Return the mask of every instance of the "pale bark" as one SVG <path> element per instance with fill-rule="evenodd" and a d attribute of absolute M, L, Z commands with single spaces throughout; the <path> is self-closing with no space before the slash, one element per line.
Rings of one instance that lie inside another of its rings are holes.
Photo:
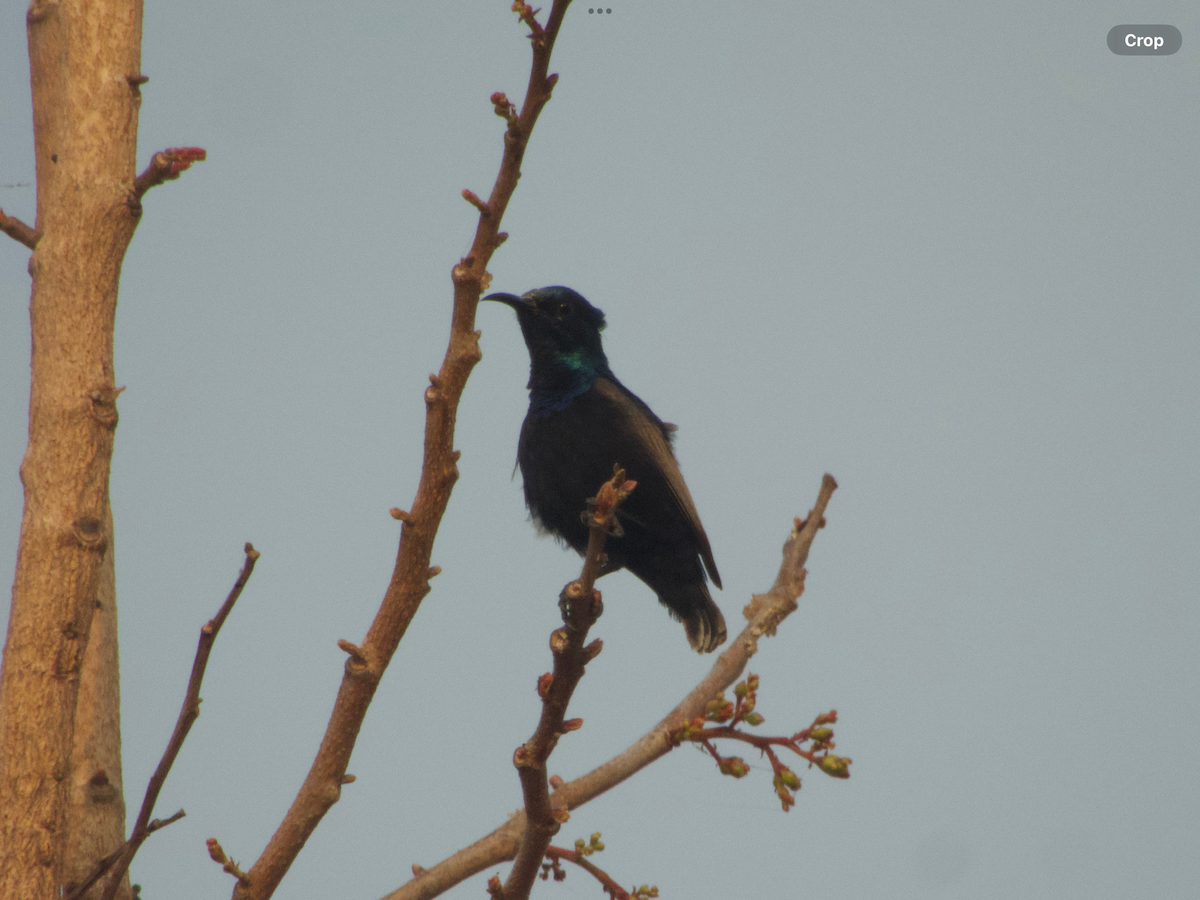
<path fill-rule="evenodd" d="M 97 604 L 112 603 L 101 588 L 109 535 L 108 486 L 118 395 L 113 372 L 113 331 L 120 267 L 141 210 L 133 193 L 140 82 L 141 0 L 35 0 L 28 13 L 37 185 L 36 246 L 30 263 L 32 348 L 29 439 L 21 470 L 25 499 L 0 691 L 0 898 L 54 898 L 70 875 L 67 863 L 68 808 L 75 770 L 72 760 L 80 682 Z M 92 649 L 102 670 L 89 696 L 116 703 L 115 606 L 102 610 L 107 645 Z M 116 709 L 87 713 L 103 730 L 115 726 Z M 95 836 L 81 822 L 70 823 L 78 846 Z M 113 811 L 113 804 L 83 803 L 77 809 Z M 115 845 L 121 843 L 124 824 L 116 821 Z M 119 787 L 119 769 L 106 774 Z"/>

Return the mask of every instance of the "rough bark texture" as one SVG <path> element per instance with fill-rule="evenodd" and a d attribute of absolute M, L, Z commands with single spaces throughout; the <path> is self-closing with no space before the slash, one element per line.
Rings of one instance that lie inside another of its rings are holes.
<path fill-rule="evenodd" d="M 76 714 L 66 818 L 64 872 L 66 884 L 79 882 L 88 874 L 97 860 L 109 853 L 124 840 L 126 810 L 122 782 L 120 711 L 116 594 L 112 519 L 109 510 L 105 530 L 107 548 L 97 587 L 97 604 L 82 668 Z M 127 876 L 116 896 L 122 900 L 130 897 L 130 884 Z M 99 897 L 99 885 L 83 895 L 86 900 Z"/>
<path fill-rule="evenodd" d="M 32 349 L 29 441 L 21 468 L 25 502 L 0 686 L 0 884 L 0 898 L 54 898 L 67 878 L 67 810 L 72 787 L 74 730 L 81 673 L 98 600 L 108 541 L 108 481 L 116 417 L 113 363 L 113 330 L 120 267 L 141 209 L 132 201 L 139 99 L 141 8 L 140 0 L 35 0 L 27 14 L 34 116 L 38 239 L 30 264 Z M 75 822 L 71 831 L 83 842 L 85 827 Z M 115 688 L 95 686 L 102 695 L 115 699 Z M 115 645 L 96 659 L 115 658 Z M 115 668 L 100 678 L 115 681 Z M 107 773 L 119 786 L 119 773 Z"/>

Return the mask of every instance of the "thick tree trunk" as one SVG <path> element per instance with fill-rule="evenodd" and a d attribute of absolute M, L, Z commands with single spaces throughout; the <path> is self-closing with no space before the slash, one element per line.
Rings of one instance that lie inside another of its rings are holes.
<path fill-rule="evenodd" d="M 29 439 L 21 470 L 25 501 L 0 691 L 0 898 L 58 898 L 61 885 L 75 874 L 76 863 L 68 864 L 68 830 L 75 847 L 109 844 L 111 838 L 95 839 L 89 812 L 113 804 L 76 803 L 85 820 L 67 820 L 75 768 L 72 759 L 81 674 L 98 603 L 109 647 L 92 647 L 98 672 L 86 696 L 116 703 L 115 605 L 101 586 L 109 541 L 108 482 L 116 415 L 113 363 L 113 331 L 120 267 L 141 210 L 133 194 L 140 79 L 141 1 L 129 0 L 33 0 L 28 17 L 37 176 L 37 244 L 30 263 L 32 347 Z M 98 711 L 90 699 L 84 716 L 107 729 L 116 725 L 115 710 Z M 120 787 L 119 771 L 105 771 L 111 784 Z M 124 822 L 116 822 L 115 844 L 123 839 Z M 97 780 L 92 793 L 105 794 Z"/>

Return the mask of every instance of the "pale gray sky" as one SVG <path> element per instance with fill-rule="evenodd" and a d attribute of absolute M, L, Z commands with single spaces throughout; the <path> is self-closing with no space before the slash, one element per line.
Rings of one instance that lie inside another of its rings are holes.
<path fill-rule="evenodd" d="M 678 452 L 726 585 L 715 597 L 733 626 L 750 593 L 770 586 L 791 517 L 808 511 L 826 469 L 841 482 L 812 555 L 802 608 L 755 660 L 765 732 L 790 732 L 836 706 L 839 750 L 855 760 L 848 783 L 807 772 L 794 811 L 780 812 L 765 761 L 738 783 L 687 747 L 572 816 L 560 842 L 600 830 L 609 849 L 597 860 L 623 884 L 657 883 L 664 897 L 1187 898 L 1200 894 L 1200 589 L 1200 311 L 1198 307 L 1200 6 L 1179 3 L 731 3 L 611 0 L 612 14 L 589 14 L 582 0 L 569 12 L 552 66 L 562 78 L 533 138 L 492 269 L 498 291 L 570 284 L 609 315 L 605 346 L 617 375 L 678 429 Z M 161 797 L 158 814 L 189 813 L 143 847 L 132 872 L 148 900 L 226 897 L 233 884 L 204 853 L 210 836 L 242 863 L 255 859 L 297 789 L 323 731 L 345 660 L 336 639 L 360 640 L 385 588 L 399 530 L 386 510 L 410 504 L 418 476 L 425 378 L 440 362 L 448 329 L 452 266 L 469 246 L 476 216 L 458 192 L 490 190 L 502 144 L 489 93 L 523 96 L 530 51 L 506 0 L 455 3 L 217 3 L 146 5 L 140 166 L 164 146 L 205 146 L 210 159 L 151 195 L 124 269 L 116 344 L 121 413 L 112 481 L 121 623 L 127 799 L 135 810 L 177 713 L 199 629 L 227 593 L 249 539 L 264 557 L 212 654 L 201 716 Z M 459 412 L 460 479 L 433 556 L 443 568 L 379 690 L 349 770 L 359 777 L 324 821 L 277 896 L 376 898 L 499 824 L 521 801 L 510 753 L 532 731 L 560 586 L 578 573 L 578 558 L 533 534 L 512 472 L 528 362 L 509 310 L 481 308 L 484 353 Z M 611 756 L 650 727 L 708 668 L 642 584 L 624 573 L 605 580 L 604 646 L 571 707 L 587 724 L 561 743 L 550 768 L 570 779 Z M 11 573 L 19 525 L 28 386 L 27 251 L 7 238 L 0 247 L 0 557 Z M 0 32 L 0 206 L 31 221 L 34 193 L 23 7 L 9 3 Z M 1169 22 L 1183 33 L 1182 51 L 1168 58 L 1114 56 L 1106 33 L 1124 22 Z M 538 896 L 598 897 L 600 888 L 575 871 Z M 481 877 L 448 896 L 484 897 Z"/>

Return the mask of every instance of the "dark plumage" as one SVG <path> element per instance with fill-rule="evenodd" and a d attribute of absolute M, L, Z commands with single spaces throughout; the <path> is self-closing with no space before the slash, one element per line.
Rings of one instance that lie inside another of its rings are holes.
<path fill-rule="evenodd" d="M 706 535 L 671 448 L 673 427 L 665 424 L 612 374 L 600 340 L 605 315 L 572 289 L 556 286 L 531 291 L 522 297 L 500 293 L 483 298 L 504 303 L 515 309 L 530 356 L 530 405 L 520 433 L 518 455 L 526 501 L 535 523 L 583 554 L 589 537 L 582 517 L 588 500 L 611 475 L 617 463 L 638 486 L 617 511 L 623 534 L 608 538 L 606 572 L 625 567 L 650 587 L 673 615 L 684 623 L 690 645 L 699 652 L 711 652 L 727 638 L 724 620 L 707 589 L 705 570 L 719 588 L 721 583 Z"/>

